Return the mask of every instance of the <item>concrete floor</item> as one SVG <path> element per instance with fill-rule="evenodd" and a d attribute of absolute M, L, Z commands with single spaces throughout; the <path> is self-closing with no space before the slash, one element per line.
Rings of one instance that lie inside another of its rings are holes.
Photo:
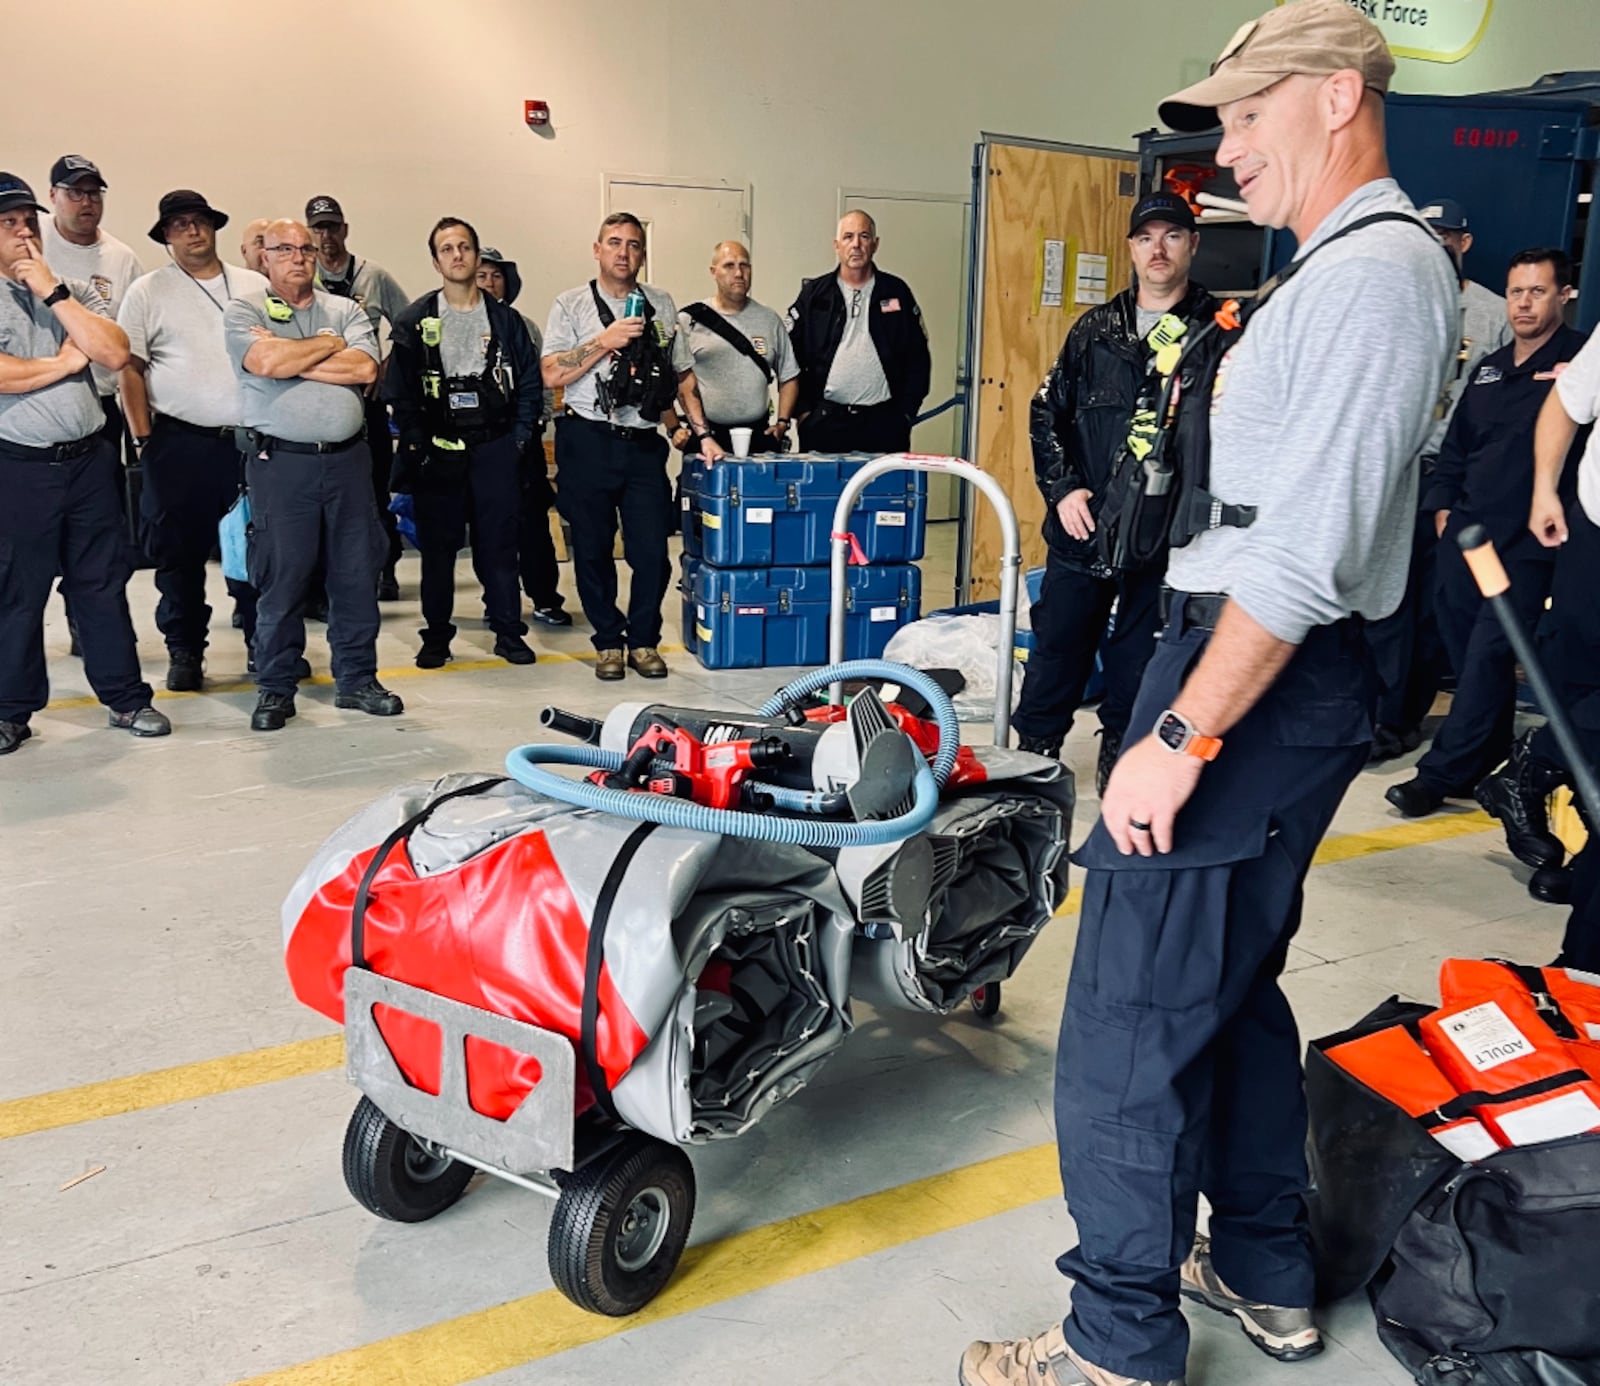
<path fill-rule="evenodd" d="M 693 1153 L 701 1194 L 693 1240 L 709 1259 L 685 1272 L 642 1323 L 588 1319 L 548 1291 L 545 1201 L 498 1181 L 480 1181 L 448 1215 L 417 1227 L 381 1222 L 353 1204 L 340 1179 L 340 1140 L 355 1098 L 343 1079 L 331 1026 L 293 1001 L 282 973 L 278 903 L 318 842 L 356 808 L 403 778 L 499 765 L 508 746 L 534 736 L 546 702 L 593 714 L 648 691 L 634 678 L 614 690 L 593 680 L 585 628 L 531 637 L 546 659 L 525 670 L 490 660 L 491 635 L 466 621 L 451 669 L 414 670 L 417 563 L 409 554 L 400 569 L 405 601 L 386 607 L 379 662 L 408 712 L 389 721 L 334 710 L 327 678 L 301 692 L 299 719 L 277 736 L 250 733 L 241 641 L 219 617 L 206 693 L 161 698 L 176 733 L 147 743 L 105 729 L 53 603 L 47 632 L 54 699 L 29 745 L 0 764 L 0 1034 L 0 1381 L 9 1386 L 206 1386 L 259 1378 L 276 1382 L 696 1383 L 949 1382 L 969 1338 L 1037 1331 L 1063 1310 L 1067 1290 L 1051 1263 L 1074 1235 L 1049 1163 L 1051 1058 L 1075 921 L 1056 920 L 1008 987 L 1001 1020 L 860 1014 L 860 1031 L 807 1091 L 741 1139 Z M 1494 953 L 1540 961 L 1555 953 L 1562 913 L 1532 905 L 1499 836 L 1454 815 L 1407 836 L 1381 798 L 1402 767 L 1359 778 L 1332 833 L 1377 835 L 1311 872 L 1305 920 L 1285 983 L 1306 1035 L 1341 1027 L 1393 992 L 1431 999 L 1441 957 Z M 1335 1386 L 1408 1380 L 1377 1342 L 1365 1303 L 1350 1302 L 1326 1315 L 1329 1351 L 1288 1373 L 1255 1352 L 1228 1321 L 1197 1312 L 1189 1380 L 1211 1386 L 1294 1381 Z M 784 679 L 777 671 L 717 674 L 669 652 L 672 680 L 647 692 L 714 706 L 754 706 Z M 1093 819 L 1094 716 L 1085 716 L 1066 747 L 1083 789 L 1075 839 Z M 150 679 L 162 674 L 149 575 L 131 587 Z M 949 529 L 935 532 L 927 589 L 933 607 L 948 589 Z M 326 645 L 314 626 L 309 658 L 325 677 Z M 477 612 L 464 563 L 460 611 Z"/>

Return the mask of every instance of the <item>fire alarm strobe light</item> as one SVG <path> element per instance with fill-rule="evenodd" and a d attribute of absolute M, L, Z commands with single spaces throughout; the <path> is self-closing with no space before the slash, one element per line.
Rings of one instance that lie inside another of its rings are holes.
<path fill-rule="evenodd" d="M 526 123 L 530 126 L 544 126 L 550 124 L 550 110 L 547 102 L 540 100 L 526 100 L 525 105 L 525 115 Z"/>

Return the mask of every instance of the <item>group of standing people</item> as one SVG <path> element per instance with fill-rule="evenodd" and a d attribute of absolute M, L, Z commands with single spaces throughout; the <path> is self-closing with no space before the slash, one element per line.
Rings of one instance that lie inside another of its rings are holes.
<path fill-rule="evenodd" d="M 0 586 L 0 755 L 18 749 L 47 700 L 42 619 L 51 584 L 59 575 L 75 648 L 113 725 L 147 737 L 171 731 L 141 673 L 125 588 L 136 563 L 153 565 L 170 691 L 202 689 L 211 622 L 206 576 L 223 516 L 248 503 L 248 576 L 227 581 L 258 695 L 250 725 L 279 731 L 294 716 L 297 685 L 308 676 L 306 619 L 326 619 L 338 707 L 393 717 L 404 704 L 376 679 L 380 602 L 398 599 L 399 510 L 411 514 L 421 561 L 420 667 L 439 668 L 453 657 L 456 558 L 468 538 L 497 657 L 532 665 L 521 593 L 539 624 L 569 627 L 548 513 L 554 503 L 569 528 L 576 589 L 591 628 L 600 679 L 668 674 L 658 647 L 676 514 L 666 466 L 672 446 L 702 464 L 721 458 L 735 428 L 752 428 L 755 452 L 787 449 L 797 424 L 814 450 L 903 450 L 930 379 L 927 336 L 910 286 L 876 267 L 877 231 L 867 213 L 849 213 L 837 228 L 837 272 L 806 281 L 787 322 L 752 298 L 750 252 L 736 240 L 715 246 L 709 270 L 716 292 L 680 312 L 666 291 L 641 283 L 646 231 L 631 213 L 607 216 L 595 243 L 596 278 L 556 298 L 544 329 L 513 308 L 522 287 L 517 263 L 482 245 L 471 223 L 446 216 L 427 235 L 439 287 L 411 301 L 386 269 L 352 252 L 344 211 L 333 196 L 311 197 L 302 218 L 260 219 L 243 228 L 240 266 L 223 262 L 217 237 L 230 218 L 193 189 L 165 194 L 148 234 L 169 260 L 149 275 L 127 246 L 100 228 L 108 185 L 94 161 L 70 154 L 53 165 L 48 207 L 14 174 L 0 177 L 0 458 L 9 485 L 0 532 L 12 581 Z M 619 522 L 631 583 L 627 613 L 618 610 L 615 544 Z M 559 389 L 553 489 L 542 440 Z M 126 524 L 129 477 L 139 478 L 137 543 Z"/>

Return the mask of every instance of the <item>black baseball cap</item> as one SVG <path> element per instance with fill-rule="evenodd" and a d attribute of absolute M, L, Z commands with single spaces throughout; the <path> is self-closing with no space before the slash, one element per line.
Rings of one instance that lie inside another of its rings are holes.
<path fill-rule="evenodd" d="M 514 302 L 520 292 L 522 283 L 516 262 L 506 258 L 496 248 L 485 246 L 480 250 L 480 264 L 492 264 L 499 268 L 505 280 L 506 289 L 504 301 L 508 306 Z"/>
<path fill-rule="evenodd" d="M 83 156 L 70 154 L 59 157 L 51 166 L 50 179 L 52 186 L 72 185 L 91 178 L 103 189 L 108 186 L 97 165 L 91 160 Z"/>
<path fill-rule="evenodd" d="M 1146 195 L 1135 204 L 1130 220 L 1128 235 L 1132 236 L 1145 224 L 1154 221 L 1168 222 L 1189 231 L 1197 229 L 1194 215 L 1187 201 L 1171 192 L 1157 191 Z"/>
<path fill-rule="evenodd" d="M 166 193 L 160 200 L 157 220 L 148 233 L 150 238 L 158 244 L 166 244 L 164 229 L 170 219 L 183 214 L 202 213 L 209 218 L 214 229 L 220 229 L 226 226 L 229 220 L 227 214 L 211 207 L 203 195 L 193 190 L 181 189 Z"/>
<path fill-rule="evenodd" d="M 42 213 L 48 210 L 37 201 L 30 186 L 18 176 L 10 173 L 0 172 L 0 213 L 28 207 Z"/>
<path fill-rule="evenodd" d="M 346 220 L 339 202 L 331 196 L 319 195 L 310 199 L 306 205 L 305 216 L 307 227 L 314 227 L 320 224 L 340 224 Z"/>
<path fill-rule="evenodd" d="M 1455 232 L 1466 232 L 1469 228 L 1467 215 L 1463 206 L 1458 201 L 1442 198 L 1428 201 L 1419 208 L 1422 218 L 1436 229 Z"/>

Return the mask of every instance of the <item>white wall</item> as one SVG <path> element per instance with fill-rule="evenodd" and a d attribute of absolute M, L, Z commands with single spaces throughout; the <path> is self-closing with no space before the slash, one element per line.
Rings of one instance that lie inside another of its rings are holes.
<path fill-rule="evenodd" d="M 522 266 L 525 312 L 542 319 L 550 296 L 592 272 L 589 250 L 602 207 L 602 171 L 716 177 L 752 184 L 757 296 L 784 308 L 800 276 L 826 269 L 839 186 L 956 192 L 967 189 L 971 146 L 980 129 L 1128 148 L 1164 94 L 1201 74 L 1236 25 L 1260 10 L 1256 0 L 818 0 L 635 0 L 629 4 L 484 0 L 465 6 L 393 0 L 295 7 L 224 0 L 182 7 L 156 0 L 57 0 L 42 11 L 47 37 L 7 41 L 5 129 L 0 164 L 43 188 L 54 156 L 77 151 L 99 161 L 111 185 L 105 224 L 156 265 L 162 252 L 144 237 L 163 190 L 197 186 L 240 224 L 257 215 L 299 213 L 308 195 L 330 191 L 345 205 L 355 250 L 389 266 L 413 294 L 432 284 L 426 232 L 440 214 L 463 215 Z M 1600 63 L 1600 5 L 1594 0 L 1498 0 L 1481 49 L 1455 66 L 1402 61 L 1398 89 L 1459 93 L 1525 83 L 1545 71 Z M 524 126 L 522 101 L 549 100 L 555 135 L 544 139 Z M 706 285 L 666 285 L 683 299 Z M 895 247 L 886 242 L 880 259 L 892 270 Z"/>

